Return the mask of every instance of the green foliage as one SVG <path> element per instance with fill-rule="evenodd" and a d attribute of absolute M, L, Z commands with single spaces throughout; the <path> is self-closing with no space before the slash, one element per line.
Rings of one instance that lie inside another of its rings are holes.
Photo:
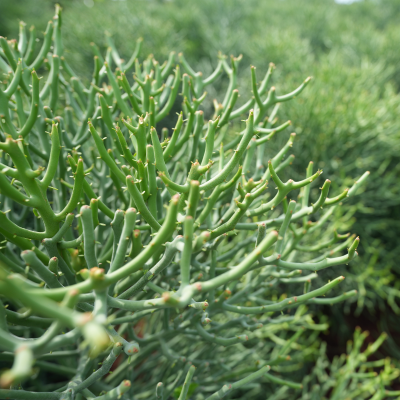
<path fill-rule="evenodd" d="M 290 104 L 278 113 L 279 118 L 292 118 L 299 138 L 299 150 L 294 161 L 295 178 L 311 159 L 316 167 L 323 169 L 338 187 L 345 187 L 351 184 L 350 179 L 368 170 L 373 174 L 362 201 L 355 199 L 346 208 L 345 216 L 340 223 L 363 235 L 363 246 L 359 249 L 369 262 L 375 265 L 369 274 L 364 273 L 360 284 L 359 273 L 361 266 L 356 263 L 347 272 L 346 289 L 358 288 L 361 294 L 357 312 L 361 313 L 365 305 L 371 313 L 388 305 L 398 313 L 399 284 L 396 279 L 399 250 L 397 244 L 400 195 L 397 182 L 399 160 L 398 91 L 400 84 L 398 66 L 400 61 L 396 45 L 400 36 L 398 21 L 400 9 L 398 0 L 361 1 L 347 6 L 340 6 L 329 0 L 283 0 L 278 2 L 249 0 L 188 2 L 183 0 L 165 1 L 75 1 L 65 3 L 66 50 L 69 58 L 86 85 L 90 81 L 92 54 L 90 42 L 96 42 L 102 51 L 106 51 L 111 35 L 124 59 L 130 60 L 133 42 L 142 36 L 145 44 L 142 53 L 146 58 L 152 52 L 157 59 L 164 59 L 171 50 L 182 51 L 195 70 L 201 70 L 206 75 L 212 73 L 216 54 L 220 51 L 229 54 L 243 54 L 243 61 L 238 70 L 240 90 L 246 90 L 250 82 L 248 71 L 243 66 L 252 62 L 265 72 L 270 61 L 277 65 L 275 76 L 283 91 L 289 91 L 307 74 L 313 76 L 315 84 L 297 102 Z M 3 2 L 0 6 L 0 15 L 14 15 L 30 24 L 34 22 L 39 24 L 36 35 L 40 38 L 52 13 L 51 2 L 38 0 L 34 2 L 20 0 L 16 2 Z M 204 110 L 211 112 L 213 98 L 222 97 L 227 87 L 227 80 L 220 79 L 207 88 L 209 94 L 203 103 Z M 0 25 L 0 29 L 17 34 L 7 18 Z M 165 121 L 167 127 L 173 128 L 174 121 Z M 278 137 L 276 150 L 283 145 Z M 307 145 L 312 140 L 316 146 Z M 109 32 L 104 35 L 105 26 Z"/>
<path fill-rule="evenodd" d="M 195 383 L 191 383 L 187 392 L 187 396 L 190 398 L 196 389 L 199 385 Z M 174 397 L 178 399 L 181 394 L 183 389 L 183 385 L 174 390 Z"/>
<path fill-rule="evenodd" d="M 346 398 L 367 399 L 380 399 L 393 397 L 397 397 L 400 393 L 399 391 L 393 391 L 385 390 L 385 386 L 398 376 L 400 371 L 394 368 L 389 358 L 372 361 L 367 361 L 368 357 L 373 354 L 385 338 L 386 334 L 382 334 L 375 343 L 370 343 L 363 351 L 362 348 L 369 335 L 369 332 L 361 332 L 361 328 L 356 328 L 353 341 L 349 341 L 347 345 L 347 354 L 342 354 L 340 357 L 336 356 L 331 363 L 326 355 L 326 343 L 322 343 L 318 360 L 310 375 L 305 378 L 302 394 L 299 398 L 303 400 L 314 399 L 324 399 L 329 398 L 333 400 L 337 400 L 343 398 L 344 387 L 346 390 Z M 275 400 L 288 398 L 288 387 L 281 387 L 272 398 Z M 380 374 L 373 370 L 375 367 L 382 367 Z"/>
<path fill-rule="evenodd" d="M 380 309 L 387 302 L 397 314 L 399 310 L 394 299 L 399 298 L 398 265 L 396 261 L 399 255 L 399 249 L 397 245 L 398 213 L 400 201 L 400 194 L 397 183 L 399 172 L 399 130 L 396 121 L 399 112 L 400 98 L 387 78 L 391 71 L 378 64 L 364 63 L 361 68 L 342 69 L 339 65 L 334 67 L 333 58 L 320 66 L 319 76 L 308 92 L 308 99 L 289 104 L 285 111 L 295 121 L 302 120 L 301 124 L 294 126 L 299 133 L 300 161 L 311 159 L 330 176 L 334 176 L 346 186 L 352 183 L 345 176 L 350 170 L 359 175 L 365 169 L 371 170 L 371 177 L 362 198 L 362 202 L 353 201 L 347 209 L 349 222 L 355 232 L 363 233 L 363 258 L 369 265 L 367 269 L 356 261 L 350 269 L 351 275 L 347 275 L 359 290 L 362 295 L 359 302 L 358 313 L 366 305 L 372 313 L 379 303 Z M 318 151 L 311 151 L 308 144 L 311 139 Z"/>
<path fill-rule="evenodd" d="M 18 42 L 1 39 L 3 78 L 0 94 L 0 191 L 1 211 L 0 292 L 3 305 L 0 309 L 0 359 L 7 368 L 0 377 L 0 398 L 83 399 L 150 398 L 167 399 L 176 392 L 179 399 L 264 398 L 267 394 L 278 398 L 309 396 L 329 368 L 329 376 L 319 395 L 333 389 L 334 396 L 385 395 L 385 390 L 398 375 L 398 370 L 387 361 L 370 362 L 366 359 L 382 345 L 384 334 L 365 351 L 360 351 L 366 335 L 356 331 L 354 347 L 348 349 L 348 364 L 343 357 L 329 365 L 317 336 L 329 327 L 324 318 L 315 321 L 307 309 L 356 298 L 356 290 L 346 291 L 332 297 L 324 297 L 345 279 L 341 275 L 329 280 L 322 270 L 354 261 L 360 239 L 345 232 L 339 213 L 345 200 L 354 196 L 369 174 L 361 172 L 347 189 L 330 191 L 331 180 L 323 182 L 311 161 L 300 179 L 290 166 L 294 158 L 288 154 L 297 135 L 286 132 L 291 122 L 277 123 L 278 108 L 309 89 L 310 77 L 288 93 L 270 85 L 275 67 L 271 63 L 262 81 L 252 66 L 249 71 L 250 83 L 245 90 L 238 83 L 241 57 L 228 59 L 221 55 L 212 72 L 196 73 L 182 54 L 172 53 L 163 65 L 150 55 L 140 65 L 138 59 L 142 42 L 138 40 L 132 56 L 122 60 L 110 36 L 105 57 L 96 47 L 91 84 L 87 84 L 71 69 L 61 36 L 62 20 L 59 7 L 53 21 L 49 23 L 40 49 L 35 49 L 22 24 Z M 227 91 L 211 104 L 205 90 L 213 91 L 211 84 L 220 79 Z M 43 67 L 48 69 L 40 83 L 36 70 Z"/>

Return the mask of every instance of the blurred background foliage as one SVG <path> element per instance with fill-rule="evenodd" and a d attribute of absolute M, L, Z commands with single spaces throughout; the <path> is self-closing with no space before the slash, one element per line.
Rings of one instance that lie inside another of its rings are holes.
<path fill-rule="evenodd" d="M 240 67 L 241 83 L 247 88 L 250 80 L 250 64 L 257 66 L 257 74 L 262 77 L 271 61 L 277 66 L 274 77 L 282 93 L 295 88 L 298 82 L 311 74 L 313 81 L 297 100 L 283 105 L 278 114 L 281 120 L 291 119 L 297 135 L 295 145 L 297 149 L 294 170 L 301 175 L 311 159 L 337 187 L 347 187 L 366 170 L 371 170 L 371 176 L 363 194 L 348 204 L 336 227 L 341 234 L 347 229 L 361 236 L 362 246 L 359 259 L 338 273 L 345 274 L 348 287 L 358 289 L 360 294 L 355 303 L 326 308 L 331 324 L 329 352 L 340 353 L 357 325 L 375 332 L 376 337 L 381 330 L 389 332 L 388 352 L 400 359 L 400 343 L 394 343 L 399 332 L 400 296 L 400 247 L 398 243 L 400 235 L 400 95 L 400 53 L 398 49 L 400 37 L 400 0 L 367 0 L 341 6 L 332 0 L 173 0 L 169 1 L 153 0 L 64 0 L 59 2 L 63 8 L 63 23 L 65 54 L 81 77 L 90 78 L 93 56 L 89 42 L 95 42 L 104 52 L 107 46 L 107 34 L 112 36 L 122 56 L 129 57 L 139 36 L 144 39 L 140 60 L 151 54 L 163 61 L 170 51 L 182 52 L 194 69 L 203 71 L 206 76 L 215 68 L 219 51 L 227 55 L 244 55 Z M 34 24 L 39 32 L 44 31 L 47 21 L 53 17 L 55 0 L 2 0 L 0 4 L 0 35 L 12 38 L 18 37 L 17 21 L 22 20 L 29 26 Z M 221 100 L 218 88 L 224 89 L 228 83 L 221 79 L 208 97 Z M 284 135 L 275 145 L 279 146 L 287 140 Z M 250 95 L 242 89 L 243 99 Z M 212 101 L 207 104 L 211 111 Z"/>

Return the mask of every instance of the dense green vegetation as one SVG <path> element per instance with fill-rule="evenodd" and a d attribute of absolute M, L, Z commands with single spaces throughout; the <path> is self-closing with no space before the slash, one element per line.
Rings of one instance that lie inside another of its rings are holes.
<path fill-rule="evenodd" d="M 63 8 L 64 54 L 87 88 L 90 84 L 93 59 L 92 41 L 98 45 L 102 55 L 113 42 L 124 60 L 129 60 L 138 38 L 143 38 L 140 60 L 145 60 L 151 53 L 159 60 L 166 59 L 170 51 L 182 52 L 193 69 L 209 76 L 218 64 L 218 53 L 244 56 L 238 66 L 238 86 L 240 93 L 237 106 L 243 105 L 251 95 L 250 65 L 257 65 L 257 76 L 264 76 L 272 61 L 276 68 L 271 81 L 283 92 L 291 92 L 308 74 L 313 77 L 312 82 L 298 98 L 282 105 L 277 112 L 277 126 L 290 118 L 292 122 L 291 130 L 296 133 L 294 155 L 290 178 L 300 180 L 310 159 L 314 162 L 315 169 L 323 169 L 325 178 L 332 179 L 332 190 L 338 191 L 353 184 L 354 179 L 369 170 L 371 175 L 362 193 L 334 210 L 327 237 L 336 229 L 341 233 L 352 231 L 361 236 L 360 256 L 347 266 L 321 272 L 315 282 L 320 286 L 340 273 L 346 276 L 344 291 L 358 289 L 358 296 L 341 305 L 323 309 L 325 316 L 320 313 L 321 322 L 330 321 L 332 330 L 339 338 L 334 345 L 341 346 L 353 335 L 354 323 L 344 315 L 361 316 L 358 320 L 363 329 L 371 329 L 370 321 L 374 321 L 372 336 L 376 339 L 383 330 L 389 334 L 385 353 L 400 358 L 400 349 L 396 343 L 400 310 L 399 250 L 400 156 L 400 95 L 400 56 L 397 47 L 400 37 L 400 0 L 363 1 L 348 5 L 338 5 L 331 1 L 309 0 L 247 1 L 126 1 L 72 1 L 60 2 Z M 9 38 L 18 37 L 17 21 L 21 19 L 29 26 L 34 23 L 41 41 L 48 20 L 52 18 L 55 6 L 52 2 L 39 0 L 4 2 L 0 3 L 0 34 Z M 206 120 L 213 117 L 213 99 L 223 100 L 229 81 L 223 73 L 207 90 L 208 94 L 202 105 Z M 287 136 L 278 134 L 265 150 L 265 159 L 272 157 L 287 142 Z M 167 116 L 163 123 L 170 129 L 175 126 L 175 118 Z M 39 76 L 47 76 L 49 65 L 45 63 L 38 71 Z M 170 115 L 181 110 L 180 100 L 175 102 Z M 310 196 L 318 197 L 319 185 L 313 185 Z M 330 354 L 343 352 L 344 347 L 331 348 Z M 331 395 L 330 388 L 318 395 Z M 233 139 L 234 130 L 227 137 Z"/>

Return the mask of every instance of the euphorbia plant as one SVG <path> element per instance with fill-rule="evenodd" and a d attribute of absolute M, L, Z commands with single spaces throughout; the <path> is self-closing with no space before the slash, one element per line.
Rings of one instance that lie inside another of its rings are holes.
<path fill-rule="evenodd" d="M 306 304 L 335 304 L 355 295 L 355 290 L 332 298 L 323 297 L 345 278 L 341 276 L 321 287 L 310 289 L 317 271 L 353 260 L 360 238 L 335 232 L 329 240 L 322 239 L 333 208 L 355 193 L 369 173 L 364 174 L 354 185 L 333 197 L 328 197 L 330 181 L 321 182 L 320 195 L 310 203 L 310 186 L 322 175 L 309 164 L 303 181 L 282 180 L 294 156 L 286 156 L 296 136 L 292 134 L 277 155 L 269 154 L 267 142 L 291 125 L 290 121 L 277 125 L 278 104 L 293 99 L 308 85 L 310 77 L 291 93 L 280 95 L 269 85 L 274 68 L 272 64 L 260 85 L 251 66 L 252 96 L 239 107 L 236 77 L 240 58 L 220 58 L 215 72 L 207 78 L 194 71 L 180 54 L 178 63 L 174 52 L 162 66 L 151 57 L 139 64 L 140 39 L 129 62 L 121 59 L 110 37 L 105 61 L 95 45 L 94 70 L 91 85 L 85 86 L 64 58 L 61 34 L 61 15 L 59 7 L 53 22 L 49 22 L 41 49 L 35 58 L 35 30 L 31 29 L 29 42 L 22 23 L 18 42 L 1 38 L 0 66 L 6 74 L 0 93 L 1 134 L 1 198 L 0 231 L 2 238 L 0 281 L 0 335 L 1 359 L 11 366 L 1 376 L 0 398 L 83 399 L 147 398 L 168 399 L 173 392 L 181 400 L 189 397 L 219 399 L 241 388 L 244 398 L 256 398 L 261 395 L 252 382 L 285 385 L 295 390 L 303 386 L 278 372 L 281 365 L 293 366 L 314 349 L 319 329 L 326 329 L 325 324 L 316 324 L 306 312 Z M 226 95 L 207 121 L 201 107 L 206 95 L 205 88 L 219 78 L 224 70 L 230 80 Z M 41 86 L 36 71 L 44 65 L 50 71 Z M 299 338 L 306 328 L 315 333 Z M 164 125 L 172 122 L 175 126 L 171 133 Z M 179 103 L 182 111 L 175 116 L 173 112 Z M 295 314 L 280 314 L 295 307 Z M 53 374 L 63 377 L 54 383 Z M 290 296 L 282 294 L 285 287 Z"/>

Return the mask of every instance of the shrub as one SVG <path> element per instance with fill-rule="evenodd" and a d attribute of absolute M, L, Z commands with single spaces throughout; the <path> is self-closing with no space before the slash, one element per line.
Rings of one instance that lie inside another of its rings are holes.
<path fill-rule="evenodd" d="M 277 66 L 274 76 L 282 91 L 291 90 L 307 73 L 315 77 L 315 84 L 297 101 L 279 110 L 277 117 L 293 119 L 299 138 L 299 151 L 292 170 L 296 178 L 311 158 L 317 168 L 322 168 L 338 187 L 348 186 L 348 180 L 368 169 L 373 174 L 364 196 L 356 198 L 343 208 L 341 220 L 336 214 L 336 224 L 358 233 L 363 232 L 363 244 L 360 249 L 364 259 L 375 266 L 360 276 L 357 260 L 346 272 L 346 290 L 359 289 L 357 313 L 361 313 L 366 305 L 369 313 L 376 313 L 389 305 L 398 314 L 399 287 L 396 283 L 398 251 L 397 213 L 400 196 L 395 181 L 399 163 L 397 114 L 399 101 L 398 54 L 393 47 L 399 35 L 397 20 L 399 7 L 396 0 L 364 1 L 345 6 L 338 5 L 331 1 L 300 1 L 286 0 L 275 3 L 252 1 L 214 1 L 188 2 L 176 0 L 170 2 L 138 1 L 131 0 L 122 2 L 102 1 L 87 2 L 73 1 L 66 3 L 65 23 L 67 27 L 66 44 L 68 58 L 79 72 L 83 82 L 90 76 L 92 53 L 89 43 L 94 40 L 105 51 L 112 35 L 123 58 L 129 59 L 133 40 L 142 36 L 147 45 L 142 52 L 146 56 L 153 51 L 156 58 L 164 59 L 171 49 L 183 51 L 189 62 L 206 75 L 212 73 L 215 56 L 219 50 L 244 55 L 238 71 L 240 90 L 246 90 L 251 81 L 246 66 L 251 59 L 264 72 L 272 60 Z M 51 3 L 38 0 L 33 3 L 19 0 L 19 7 L 4 3 L 0 5 L 0 16 L 13 14 L 39 23 L 38 36 L 51 12 Z M 223 97 L 228 85 L 227 79 L 218 79 L 212 87 L 208 86 L 209 94 L 203 103 L 203 109 L 209 111 L 213 104 L 207 98 Z M 11 31 L 11 24 L 6 20 L 0 22 L 0 29 Z M 171 128 L 175 122 L 170 120 L 164 124 Z M 277 137 L 275 149 L 283 144 Z M 315 146 L 308 146 L 310 140 L 315 141 Z M 109 32 L 104 35 L 105 26 Z"/>
<path fill-rule="evenodd" d="M 322 182 L 319 195 L 310 203 L 311 184 L 321 176 L 310 161 L 302 180 L 284 179 L 294 156 L 287 156 L 296 135 L 290 134 L 286 144 L 272 155 L 267 145 L 275 135 L 284 135 L 291 122 L 276 125 L 277 105 L 298 96 L 311 80 L 307 78 L 295 91 L 281 95 L 269 83 L 275 66 L 271 65 L 261 84 L 257 80 L 255 67 L 251 67 L 251 97 L 238 108 L 237 71 L 240 58 L 228 60 L 221 56 L 215 71 L 209 76 L 194 72 L 181 53 L 177 65 L 174 52 L 162 66 L 151 56 L 139 65 L 140 40 L 130 60 L 122 60 L 111 39 L 105 61 L 95 47 L 93 82 L 86 88 L 64 57 L 59 7 L 37 56 L 33 57 L 36 40 L 28 39 L 23 24 L 18 42 L 0 38 L 3 68 L 8 72 L 0 89 L 1 143 L 0 186 L 1 194 L 0 233 L 3 239 L 0 254 L 0 290 L 5 307 L 0 307 L 0 360 L 10 367 L 0 376 L 0 398 L 43 399 L 63 399 L 170 398 L 261 398 L 273 393 L 277 399 L 282 394 L 281 385 L 294 393 L 311 383 L 316 372 L 307 375 L 307 363 L 318 357 L 318 332 L 329 328 L 324 321 L 314 321 L 306 306 L 339 303 L 356 295 L 354 290 L 330 298 L 323 297 L 345 278 L 340 276 L 312 289 L 319 270 L 353 261 L 360 239 L 340 231 L 327 238 L 326 224 L 335 207 L 355 193 L 369 173 L 365 173 L 352 186 L 328 198 L 331 181 Z M 364 397 L 373 390 L 382 395 L 399 372 L 386 362 L 368 363 L 367 356 L 376 351 L 385 338 L 384 334 L 362 354 L 359 349 L 366 334 L 356 333 L 351 366 L 343 366 L 343 361 L 332 363 L 329 385 L 336 385 L 335 396 L 354 393 L 354 384 Z M 225 97 L 215 102 L 208 122 L 200 108 L 207 95 L 204 91 L 224 70 L 230 81 Z M 44 66 L 50 71 L 41 85 L 36 70 Z M 179 104 L 182 97 L 181 112 L 175 117 L 170 115 Z M 370 380 L 376 369 L 384 366 L 377 379 Z M 171 136 L 165 126 L 175 121 Z M 128 71 L 135 68 L 134 80 L 130 82 Z M 358 381 L 369 379 L 360 389 Z M 340 365 L 343 375 L 334 375 Z"/>

